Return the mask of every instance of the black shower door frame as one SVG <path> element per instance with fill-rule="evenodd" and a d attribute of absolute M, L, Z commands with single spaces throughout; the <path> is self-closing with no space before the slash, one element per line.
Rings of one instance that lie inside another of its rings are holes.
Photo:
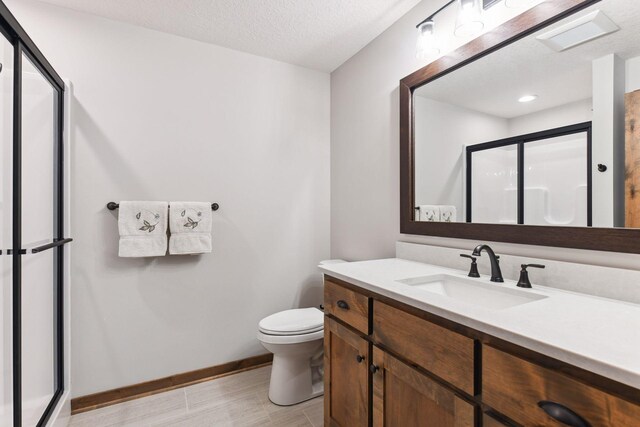
<path fill-rule="evenodd" d="M 466 213 L 466 222 L 472 223 L 472 165 L 473 153 L 481 151 L 513 145 L 517 145 L 517 224 L 522 225 L 524 223 L 524 147 L 526 143 L 568 135 L 580 133 L 586 133 L 587 137 L 587 163 L 586 167 L 587 179 L 587 226 L 592 227 L 592 121 L 572 125 L 560 127 L 498 140 L 489 142 L 471 145 L 466 147 L 466 181 L 465 185 Z"/>
<path fill-rule="evenodd" d="M 12 270 L 13 284 L 12 307 L 13 407 L 13 427 L 22 427 L 22 296 L 22 255 L 54 250 L 54 267 L 52 284 L 54 288 L 54 318 L 52 323 L 54 338 L 54 393 L 44 412 L 39 419 L 37 426 L 43 426 L 47 423 L 61 398 L 65 388 L 64 381 L 64 245 L 72 240 L 64 238 L 64 145 L 63 141 L 64 129 L 64 104 L 65 86 L 62 79 L 8 9 L 4 3 L 0 0 L 0 31 L 13 46 L 14 52 L 13 103 L 13 176 L 12 249 L 7 251 L 12 257 Z M 52 184 L 54 204 L 52 216 L 53 226 L 53 234 L 51 242 L 35 248 L 23 249 L 22 234 L 22 104 L 22 64 L 23 56 L 29 59 L 56 92 L 54 109 L 55 119 L 54 152 L 54 174 L 50 183 L 43 182 L 43 185 Z"/>

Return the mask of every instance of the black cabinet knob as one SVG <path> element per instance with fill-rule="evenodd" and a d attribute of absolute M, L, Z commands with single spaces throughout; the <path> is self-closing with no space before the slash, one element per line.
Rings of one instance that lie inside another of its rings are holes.
<path fill-rule="evenodd" d="M 363 362 L 365 360 L 365 356 L 359 355 L 356 356 L 356 361 L 359 363 Z"/>
<path fill-rule="evenodd" d="M 343 300 L 338 300 L 337 302 L 337 306 L 342 309 L 347 310 L 349 309 L 349 306 L 347 302 Z"/>
<path fill-rule="evenodd" d="M 572 427 L 591 427 L 591 425 L 582 417 L 564 405 L 550 401 L 539 401 L 538 405 L 547 415 L 559 422 Z"/>
<path fill-rule="evenodd" d="M 374 374 L 379 370 L 379 367 L 373 364 L 371 364 L 369 368 L 371 373 Z"/>

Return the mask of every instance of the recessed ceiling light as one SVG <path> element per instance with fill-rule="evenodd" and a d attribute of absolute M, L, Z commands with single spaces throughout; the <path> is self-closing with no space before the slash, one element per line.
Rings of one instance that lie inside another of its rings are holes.
<path fill-rule="evenodd" d="M 523 103 L 525 103 L 533 101 L 537 99 L 539 97 L 536 95 L 525 95 L 518 99 L 518 102 Z"/>
<path fill-rule="evenodd" d="M 606 15 L 601 10 L 597 10 L 584 16 L 536 37 L 538 40 L 554 50 L 560 52 L 603 36 L 619 30 L 620 28 Z"/>

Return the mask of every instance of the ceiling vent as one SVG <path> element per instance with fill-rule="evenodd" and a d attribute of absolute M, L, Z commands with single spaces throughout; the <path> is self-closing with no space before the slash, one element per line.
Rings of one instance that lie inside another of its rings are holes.
<path fill-rule="evenodd" d="M 580 18 L 540 35 L 535 38 L 555 51 L 560 52 L 603 36 L 614 32 L 620 29 L 613 21 L 599 9 Z"/>

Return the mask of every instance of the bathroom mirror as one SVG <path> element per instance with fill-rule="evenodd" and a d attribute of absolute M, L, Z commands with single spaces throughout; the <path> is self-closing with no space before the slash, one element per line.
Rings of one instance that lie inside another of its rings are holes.
<path fill-rule="evenodd" d="M 402 232 L 409 233 L 617 251 L 640 252 L 640 224 L 640 133 L 633 125 L 640 122 L 640 3 L 615 0 L 587 1 L 563 1 L 545 2 L 402 80 L 401 91 Z"/>

